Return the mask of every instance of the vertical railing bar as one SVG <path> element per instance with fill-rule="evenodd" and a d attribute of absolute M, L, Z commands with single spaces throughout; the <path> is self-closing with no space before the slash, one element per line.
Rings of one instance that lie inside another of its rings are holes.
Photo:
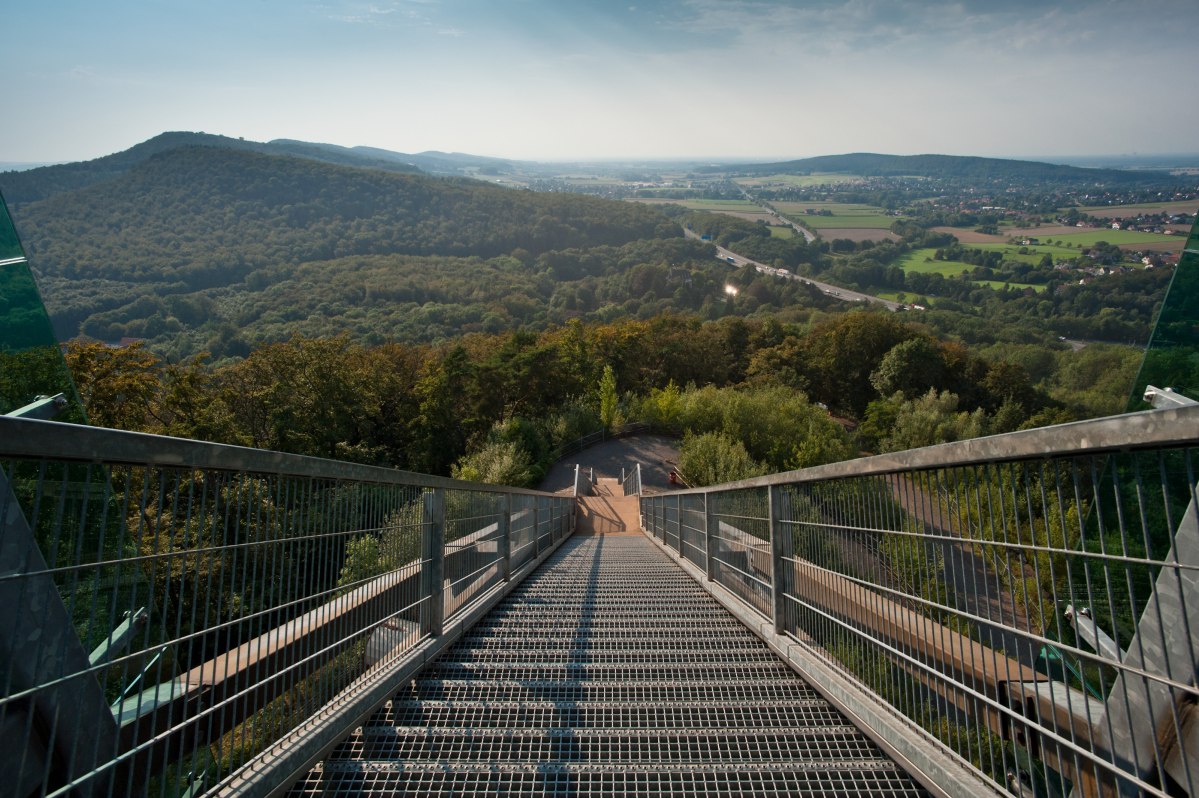
<path fill-rule="evenodd" d="M 500 501 L 497 535 L 497 550 L 500 557 L 502 581 L 509 582 L 511 578 L 511 510 L 512 496 L 511 492 L 504 492 Z"/>
<path fill-rule="evenodd" d="M 791 533 L 787 525 L 791 515 L 791 506 L 790 495 L 779 485 L 769 487 L 767 497 L 768 529 L 770 535 L 772 572 L 771 576 L 774 630 L 776 634 L 783 635 L 789 630 L 786 620 L 786 596 L 794 591 L 785 575 L 792 566 L 786 559 L 790 553 L 784 537 Z"/>
<path fill-rule="evenodd" d="M 677 548 L 680 558 L 683 557 L 684 551 L 682 525 L 682 515 L 681 496 L 677 493 L 674 494 L 675 504 L 676 526 L 676 532 L 678 540 L 677 544 Z"/>
<path fill-rule="evenodd" d="M 442 635 L 444 604 L 444 559 L 445 555 L 444 536 L 444 491 L 440 488 L 435 488 L 425 492 L 422 516 L 422 525 L 424 532 L 425 549 L 422 559 L 427 562 L 428 570 L 424 583 L 425 588 L 422 592 L 422 597 L 429 602 L 427 633 L 434 637 Z"/>
<path fill-rule="evenodd" d="M 715 493 L 711 491 L 703 492 L 704 504 L 705 573 L 707 581 L 713 581 L 715 564 L 714 559 L 715 535 L 718 530 L 718 523 L 715 517 Z"/>

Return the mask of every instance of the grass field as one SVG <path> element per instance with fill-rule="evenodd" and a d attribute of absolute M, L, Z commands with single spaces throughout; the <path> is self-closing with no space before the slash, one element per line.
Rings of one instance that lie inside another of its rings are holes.
<path fill-rule="evenodd" d="M 826 203 L 782 202 L 775 205 L 781 213 L 815 230 L 845 228 L 872 229 L 889 229 L 897 217 L 887 216 L 881 208 L 874 206 L 844 203 Z M 807 215 L 807 209 L 818 210 L 828 210 L 833 216 Z"/>
<path fill-rule="evenodd" d="M 1092 216 L 1108 218 L 1135 216 L 1142 213 L 1160 213 L 1165 212 L 1194 214 L 1199 212 L 1199 200 L 1182 200 L 1151 203 L 1143 203 L 1119 206 L 1108 205 L 1080 207 L 1078 211 Z"/>
<path fill-rule="evenodd" d="M 1144 232 L 1093 228 L 1081 230 L 1080 232 L 1051 237 L 1056 241 L 1060 240 L 1064 243 L 1072 243 L 1078 246 L 1090 246 L 1100 241 L 1119 246 L 1125 246 L 1141 244 L 1168 244 L 1176 241 L 1181 249 L 1185 236 L 1179 235 L 1173 236 Z"/>
<path fill-rule="evenodd" d="M 974 269 L 973 265 L 964 262 L 954 261 L 943 261 L 931 260 L 936 250 L 930 248 L 913 251 L 896 263 L 906 272 L 923 273 L 935 273 L 947 278 L 955 278 L 960 276 L 963 271 L 970 272 Z M 997 290 L 1002 288 L 1006 285 L 1018 289 L 1031 288 L 1038 292 L 1046 290 L 1046 286 L 1039 285 L 991 280 L 972 280 L 975 284 L 989 286 Z"/>
<path fill-rule="evenodd" d="M 964 244 L 965 247 L 990 252 L 1001 252 L 1004 259 L 1023 262 L 1035 265 L 1040 263 L 1045 254 L 1051 255 L 1055 261 L 1076 258 L 1082 254 L 1082 247 L 1067 247 L 1063 238 L 1063 245 L 1043 244 L 1025 247 L 1009 244 Z M 1055 242 L 1060 237 L 1054 237 Z M 1025 252 L 1021 253 L 1022 248 Z"/>
<path fill-rule="evenodd" d="M 783 239 L 788 239 L 792 238 L 796 235 L 792 228 L 773 225 L 768 228 L 772 237 Z"/>
<path fill-rule="evenodd" d="M 974 266 L 963 262 L 956 261 L 932 260 L 935 249 L 920 249 L 910 253 L 898 261 L 897 265 L 906 272 L 939 274 L 948 278 L 957 277 L 964 271 L 969 272 L 973 270 Z"/>

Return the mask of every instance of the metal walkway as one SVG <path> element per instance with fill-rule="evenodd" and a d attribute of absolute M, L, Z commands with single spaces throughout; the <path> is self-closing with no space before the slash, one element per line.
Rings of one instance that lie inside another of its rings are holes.
<path fill-rule="evenodd" d="M 490 795 L 926 795 L 915 782 L 647 539 L 638 535 L 575 537 L 391 701 L 292 789 L 292 796 L 353 794 Z"/>

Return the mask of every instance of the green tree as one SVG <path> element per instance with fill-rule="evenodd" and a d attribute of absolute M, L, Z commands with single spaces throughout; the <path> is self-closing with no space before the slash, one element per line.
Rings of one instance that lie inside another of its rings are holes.
<path fill-rule="evenodd" d="M 742 443 L 721 432 L 687 435 L 680 450 L 679 469 L 686 480 L 693 486 L 706 486 L 758 476 L 766 473 L 766 467 L 751 458 Z"/>
<path fill-rule="evenodd" d="M 938 343 L 928 337 L 920 336 L 897 344 L 886 353 L 870 377 L 871 385 L 883 396 L 890 396 L 897 392 L 910 399 L 921 395 L 931 388 L 944 388 L 946 369 Z"/>
<path fill-rule="evenodd" d="M 519 487 L 529 487 L 535 480 L 533 474 L 533 462 L 527 451 L 515 440 L 488 441 L 479 449 L 462 457 L 452 468 L 452 477 L 462 480 Z"/>
<path fill-rule="evenodd" d="M 899 393 L 890 399 L 898 405 L 893 430 L 882 443 L 883 451 L 898 451 L 977 437 L 987 433 L 986 414 L 980 409 L 970 413 L 958 410 L 959 400 L 956 395 L 947 391 L 939 393 L 932 388 L 924 396 L 911 400 L 904 400 Z"/>
<path fill-rule="evenodd" d="M 618 413 L 618 399 L 615 373 L 611 365 L 606 365 L 599 386 L 600 418 L 606 428 L 611 429 L 616 425 Z"/>

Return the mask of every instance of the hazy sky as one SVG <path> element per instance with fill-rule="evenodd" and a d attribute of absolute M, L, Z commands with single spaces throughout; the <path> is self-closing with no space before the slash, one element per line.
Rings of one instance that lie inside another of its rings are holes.
<path fill-rule="evenodd" d="M 1026 156 L 1193 152 L 1199 150 L 1199 0 L 960 0 L 956 2 L 887 0 L 317 0 L 46 0 L 7 3 L 0 60 L 6 121 L 0 129 L 0 161 L 75 161 L 118 151 L 166 130 L 195 130 L 261 140 L 288 138 L 416 152 L 432 149 L 538 160 L 598 157 L 797 157 L 858 151 Z"/>

